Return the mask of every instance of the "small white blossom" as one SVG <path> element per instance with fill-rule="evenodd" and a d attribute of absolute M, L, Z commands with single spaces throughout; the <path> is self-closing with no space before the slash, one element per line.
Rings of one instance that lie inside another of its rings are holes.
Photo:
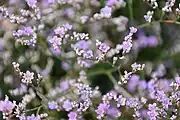
<path fill-rule="evenodd" d="M 26 73 L 23 73 L 23 79 L 21 81 L 26 84 L 32 83 L 32 81 L 34 78 L 34 73 L 29 71 L 26 71 Z"/>
<path fill-rule="evenodd" d="M 154 11 L 148 11 L 146 15 L 144 15 L 144 17 L 147 22 L 151 22 L 153 14 L 154 14 Z"/>

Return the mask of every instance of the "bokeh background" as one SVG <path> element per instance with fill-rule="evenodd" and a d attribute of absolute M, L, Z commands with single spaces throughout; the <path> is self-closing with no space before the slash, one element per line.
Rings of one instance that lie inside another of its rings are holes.
<path fill-rule="evenodd" d="M 78 23 L 74 18 L 81 14 L 83 9 L 85 11 L 87 7 L 83 7 L 82 10 L 73 11 L 76 13 L 71 13 L 63 15 L 60 6 L 58 13 L 61 14 L 57 19 L 53 19 L 53 22 L 50 20 L 45 21 L 46 23 L 47 30 L 50 29 L 64 21 L 67 21 L 74 25 L 77 31 L 82 32 L 89 33 L 91 39 L 97 39 L 104 40 L 112 46 L 112 47 L 119 43 L 123 41 L 124 36 L 128 34 L 128 26 L 134 26 L 138 28 L 138 32 L 133 38 L 133 47 L 132 51 L 128 54 L 124 60 L 120 61 L 120 64 L 122 64 L 121 71 L 130 70 L 130 65 L 136 61 L 138 63 L 142 63 L 146 64 L 145 70 L 138 73 L 143 81 L 144 80 L 149 81 L 151 76 L 152 71 L 156 70 L 160 65 L 164 66 L 166 73 L 166 78 L 172 78 L 173 75 L 180 72 L 180 25 L 168 23 L 153 22 L 151 25 L 147 25 L 146 21 L 144 20 L 144 16 L 148 10 L 153 10 L 150 6 L 142 0 L 133 0 L 133 4 L 129 4 L 127 3 L 132 0 L 126 0 L 126 7 L 121 7 L 113 12 L 113 17 L 116 18 L 121 16 L 123 21 L 121 21 L 122 24 L 118 31 L 118 25 L 113 23 L 112 21 L 104 20 L 93 23 L 89 23 L 84 25 Z M 17 24 L 12 24 L 7 20 L 0 16 L 0 99 L 4 99 L 4 95 L 9 95 L 9 91 L 19 86 L 20 80 L 16 77 L 11 63 L 15 61 L 20 63 L 22 71 L 31 70 L 40 73 L 43 77 L 45 79 L 46 83 L 43 88 L 45 93 L 48 92 L 48 88 L 56 85 L 66 76 L 78 76 L 80 69 L 74 65 L 72 59 L 71 65 L 66 63 L 69 61 L 59 59 L 57 52 L 53 54 L 48 51 L 52 51 L 46 40 L 46 36 L 41 36 L 37 39 L 40 41 L 37 47 L 32 48 L 25 46 L 17 44 L 12 36 L 12 30 L 17 28 Z M 113 85 L 109 79 L 102 71 L 106 71 L 112 69 L 111 65 L 104 63 L 99 63 L 88 68 L 84 68 L 85 71 L 87 71 L 90 84 L 94 87 L 99 85 L 100 91 L 104 94 L 113 89 Z M 17 13 L 16 9 L 28 7 L 24 4 L 24 0 L 0 0 L 0 5 L 4 5 L 8 7 L 11 11 Z M 89 7 L 92 13 L 98 12 L 105 4 L 105 0 L 101 0 L 99 6 L 95 7 Z M 159 20 L 161 15 L 161 9 L 156 9 L 153 17 L 153 21 Z M 163 17 L 166 20 L 171 19 L 175 19 L 180 20 L 173 13 L 169 13 Z M 46 7 L 46 0 L 39 0 L 39 6 Z M 21 96 L 15 96 L 17 97 L 9 96 L 18 101 L 21 99 Z M 164 0 L 159 0 L 160 7 L 164 6 Z M 32 104 L 32 106 L 38 104 L 38 97 Z M 118 80 L 118 76 L 116 72 L 112 73 Z M 178 0 L 174 7 L 178 7 Z M 128 90 L 128 85 L 124 87 Z M 135 91 L 130 93 L 135 94 Z"/>

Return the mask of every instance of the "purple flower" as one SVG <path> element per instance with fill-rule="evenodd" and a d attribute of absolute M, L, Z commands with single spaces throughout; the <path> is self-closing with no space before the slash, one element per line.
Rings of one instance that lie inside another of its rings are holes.
<path fill-rule="evenodd" d="M 130 90 L 132 92 L 136 90 L 136 86 L 138 85 L 139 79 L 140 77 L 139 76 L 134 74 L 135 75 L 132 75 L 128 83 L 128 90 Z"/>
<path fill-rule="evenodd" d="M 123 53 L 129 53 L 132 47 L 132 40 L 125 40 L 127 41 L 123 41 L 122 45 L 123 49 Z"/>
<path fill-rule="evenodd" d="M 57 27 L 54 31 L 55 34 L 58 35 L 63 36 L 65 33 L 65 28 L 63 27 Z"/>
<path fill-rule="evenodd" d="M 149 47 L 154 47 L 158 45 L 158 41 L 157 37 L 153 36 L 149 36 L 148 38 L 147 36 L 147 43 Z"/>
<path fill-rule="evenodd" d="M 172 104 L 171 100 L 167 97 L 165 97 L 165 98 L 161 100 L 161 102 L 163 106 L 167 111 L 170 104 L 171 106 Z"/>
<path fill-rule="evenodd" d="M 69 120 L 77 120 L 77 113 L 75 112 L 71 112 L 68 114 Z"/>
<path fill-rule="evenodd" d="M 149 117 L 150 120 L 156 120 L 157 115 L 158 117 L 157 106 L 156 108 L 157 104 L 155 103 L 151 104 L 150 103 L 148 107 L 149 111 L 147 113 Z"/>
<path fill-rule="evenodd" d="M 53 110 L 58 109 L 58 105 L 57 102 L 53 101 L 49 102 L 48 101 L 48 105 L 49 109 Z"/>
<path fill-rule="evenodd" d="M 110 18 L 112 13 L 112 9 L 113 8 L 106 6 L 100 10 L 102 11 L 100 12 L 102 16 L 106 18 Z"/>
<path fill-rule="evenodd" d="M 64 102 L 62 107 L 67 111 L 73 110 L 72 109 L 72 103 L 68 100 L 64 101 Z"/>
<path fill-rule="evenodd" d="M 0 111 L 6 113 L 11 113 L 15 106 L 15 104 L 13 102 L 9 101 L 9 97 L 7 96 L 6 96 L 4 101 L 1 100 L 0 103 Z"/>
<path fill-rule="evenodd" d="M 64 90 L 66 90 L 70 87 L 69 84 L 67 80 L 64 80 L 60 82 L 60 88 Z"/>
<path fill-rule="evenodd" d="M 126 98 L 125 98 L 121 95 L 120 94 L 116 100 L 117 102 L 117 107 L 124 106 L 125 106 L 126 102 Z"/>
<path fill-rule="evenodd" d="M 30 26 L 26 27 L 25 27 L 21 30 L 23 30 L 23 35 L 27 35 L 28 36 L 33 35 L 34 31 L 32 27 Z"/>
<path fill-rule="evenodd" d="M 58 49 L 58 48 L 62 43 L 62 39 L 60 37 L 54 36 L 54 37 L 49 40 L 49 41 L 53 46 L 54 49 Z"/>
<path fill-rule="evenodd" d="M 48 3 L 51 4 L 55 3 L 55 0 L 48 0 Z"/>
<path fill-rule="evenodd" d="M 158 115 L 159 114 L 155 111 L 148 111 L 147 113 L 149 117 L 150 120 L 156 120 L 156 118 Z"/>
<path fill-rule="evenodd" d="M 78 41 L 75 45 L 77 48 L 85 50 L 88 49 L 89 45 L 88 47 L 88 42 L 84 40 L 80 40 L 82 41 Z"/>
<path fill-rule="evenodd" d="M 127 98 L 126 105 L 127 106 L 131 108 L 133 108 L 137 107 L 138 103 L 138 100 L 135 98 L 129 98 L 128 100 Z"/>
<path fill-rule="evenodd" d="M 68 30 L 71 30 L 72 29 L 72 25 L 68 24 L 64 24 L 63 27 Z"/>
<path fill-rule="evenodd" d="M 151 111 L 156 111 L 157 110 L 157 106 L 156 108 L 157 104 L 155 103 L 151 104 L 149 104 L 148 109 Z"/>
<path fill-rule="evenodd" d="M 100 103 L 97 110 L 94 111 L 99 115 L 102 116 L 105 114 L 109 107 L 108 105 L 104 103 Z"/>
<path fill-rule="evenodd" d="M 37 0 L 26 0 L 27 3 L 29 7 L 34 8 L 36 8 Z"/>
<path fill-rule="evenodd" d="M 113 117 L 119 117 L 121 115 L 120 111 L 116 108 L 115 107 L 111 107 L 107 110 L 107 114 Z"/>
<path fill-rule="evenodd" d="M 112 6 L 116 4 L 117 2 L 117 0 L 107 0 L 106 5 L 108 6 Z"/>
<path fill-rule="evenodd" d="M 107 53 L 108 52 L 110 48 L 107 44 L 103 43 L 100 43 L 98 47 L 98 49 L 104 53 Z"/>
<path fill-rule="evenodd" d="M 180 77 L 175 77 L 176 84 L 177 83 L 180 87 Z"/>
<path fill-rule="evenodd" d="M 141 80 L 140 82 L 139 80 L 138 87 L 142 89 L 143 89 L 143 90 L 147 88 L 147 82 L 145 80 Z"/>
<path fill-rule="evenodd" d="M 93 57 L 93 51 L 92 50 L 88 50 L 83 53 L 83 57 L 89 59 Z"/>

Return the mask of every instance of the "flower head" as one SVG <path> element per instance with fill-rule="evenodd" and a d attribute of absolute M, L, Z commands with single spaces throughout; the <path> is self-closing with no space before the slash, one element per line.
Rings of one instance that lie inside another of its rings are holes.
<path fill-rule="evenodd" d="M 13 102 L 9 101 L 9 97 L 7 96 L 6 96 L 4 101 L 1 100 L 0 103 L 0 111 L 6 113 L 11 113 L 15 106 L 15 102 L 14 104 Z"/>
<path fill-rule="evenodd" d="M 64 101 L 64 102 L 62 107 L 67 111 L 73 110 L 72 109 L 72 103 L 68 100 Z"/>
<path fill-rule="evenodd" d="M 69 120 L 77 120 L 77 113 L 75 112 L 71 112 L 68 114 Z"/>

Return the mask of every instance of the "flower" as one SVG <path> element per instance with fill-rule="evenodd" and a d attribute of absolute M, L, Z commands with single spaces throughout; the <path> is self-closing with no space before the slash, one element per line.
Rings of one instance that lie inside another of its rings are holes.
<path fill-rule="evenodd" d="M 121 113 L 118 109 L 114 107 L 110 107 L 107 111 L 107 114 L 113 117 L 118 117 L 122 114 Z"/>
<path fill-rule="evenodd" d="M 66 90 L 70 87 L 68 81 L 66 80 L 60 82 L 60 87 L 62 90 Z"/>
<path fill-rule="evenodd" d="M 64 101 L 64 102 L 62 107 L 67 111 L 73 110 L 72 109 L 72 103 L 68 100 Z"/>
<path fill-rule="evenodd" d="M 101 9 L 100 13 L 103 17 L 108 18 L 110 18 L 112 13 L 112 8 L 107 6 L 105 6 L 105 7 Z"/>
<path fill-rule="evenodd" d="M 57 102 L 53 101 L 49 102 L 48 101 L 48 105 L 49 109 L 53 110 L 58 109 L 58 105 Z"/>
<path fill-rule="evenodd" d="M 26 0 L 27 3 L 29 7 L 34 8 L 36 8 L 37 0 Z"/>
<path fill-rule="evenodd" d="M 152 11 L 148 11 L 146 16 L 145 14 L 144 16 L 145 20 L 150 23 L 153 15 L 155 13 Z"/>
<path fill-rule="evenodd" d="M 104 103 L 100 103 L 97 110 L 94 111 L 98 114 L 98 118 L 100 118 L 104 116 L 104 115 L 107 111 L 109 107 L 110 106 Z"/>
<path fill-rule="evenodd" d="M 0 103 L 0 111 L 6 113 L 11 113 L 14 108 L 16 105 L 16 104 L 10 101 L 9 102 L 9 98 L 10 97 L 6 96 L 4 101 L 1 100 Z"/>
<path fill-rule="evenodd" d="M 77 113 L 75 112 L 71 112 L 68 114 L 69 120 L 77 120 Z"/>
<path fill-rule="evenodd" d="M 77 48 L 85 50 L 88 49 L 89 45 L 88 47 L 88 42 L 84 40 L 80 40 L 82 41 L 78 41 L 75 45 L 76 48 L 77 46 Z"/>
<path fill-rule="evenodd" d="M 23 79 L 21 81 L 26 84 L 32 83 L 32 81 L 34 78 L 34 73 L 29 71 L 26 71 L 26 73 L 23 73 Z"/>
<path fill-rule="evenodd" d="M 100 45 L 99 43 L 98 49 L 104 53 L 107 53 L 108 52 L 110 48 L 107 44 L 103 43 L 101 43 Z"/>
<path fill-rule="evenodd" d="M 157 109 L 159 108 L 155 107 L 158 105 L 155 103 L 151 104 L 149 104 L 148 109 L 149 111 L 147 113 L 149 117 L 150 120 L 156 120 L 156 118 L 158 115 Z"/>

